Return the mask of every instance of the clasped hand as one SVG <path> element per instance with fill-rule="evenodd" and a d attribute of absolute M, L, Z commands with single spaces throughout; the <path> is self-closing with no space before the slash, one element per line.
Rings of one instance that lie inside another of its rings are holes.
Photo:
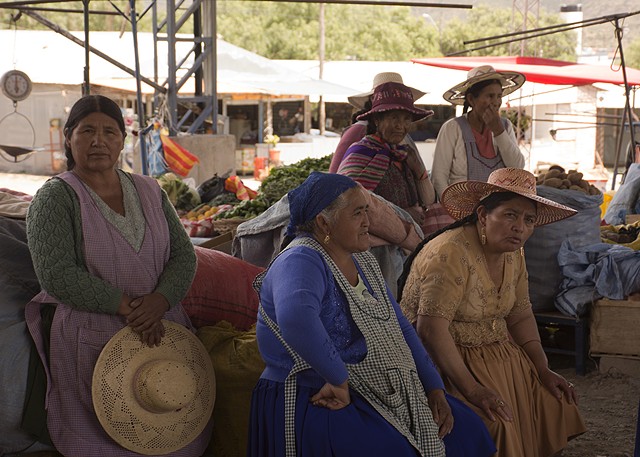
<path fill-rule="evenodd" d="M 133 330 L 140 335 L 143 343 L 149 346 L 158 346 L 165 333 L 164 327 L 161 321 L 165 313 L 169 309 L 169 305 L 164 296 L 158 293 L 151 293 L 131 300 L 124 308 L 121 313 L 125 316 L 128 324 Z"/>
<path fill-rule="evenodd" d="M 420 206 L 416 204 L 415 206 L 409 207 L 405 209 L 411 216 L 417 224 L 421 226 L 424 224 L 426 217 L 426 213 L 424 209 Z"/>

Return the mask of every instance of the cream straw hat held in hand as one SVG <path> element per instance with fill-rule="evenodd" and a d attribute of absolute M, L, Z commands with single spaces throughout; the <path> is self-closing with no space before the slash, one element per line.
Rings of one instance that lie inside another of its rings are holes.
<path fill-rule="evenodd" d="M 211 418 L 215 399 L 215 378 L 210 356 L 198 338 L 184 326 L 163 319 L 165 334 L 159 346 L 150 347 L 143 344 L 139 336 L 129 327 L 124 328 L 114 335 L 104 347 L 96 363 L 93 374 L 92 391 L 93 405 L 100 424 L 111 438 L 124 448 L 145 455 L 162 455 L 176 451 L 186 446 L 199 436 Z"/>

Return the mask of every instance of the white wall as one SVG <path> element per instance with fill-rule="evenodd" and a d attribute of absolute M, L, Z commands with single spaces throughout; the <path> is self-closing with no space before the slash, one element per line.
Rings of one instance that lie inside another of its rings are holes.
<path fill-rule="evenodd" d="M 24 173 L 48 175 L 61 171 L 56 169 L 54 165 L 64 165 L 54 159 L 64 157 L 63 146 L 60 142 L 58 132 L 50 129 L 51 119 L 59 119 L 62 127 L 66 118 L 68 110 L 81 95 L 80 87 L 58 85 L 34 84 L 33 91 L 27 99 L 17 104 L 17 116 L 14 112 L 13 102 L 0 94 L 0 144 L 39 149 L 29 155 L 22 161 L 15 163 L 0 159 L 0 171 L 15 173 Z M 29 124 L 33 125 L 34 134 Z"/>

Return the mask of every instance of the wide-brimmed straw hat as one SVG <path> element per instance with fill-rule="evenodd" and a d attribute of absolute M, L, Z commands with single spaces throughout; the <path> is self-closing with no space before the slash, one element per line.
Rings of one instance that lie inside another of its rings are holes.
<path fill-rule="evenodd" d="M 410 88 L 402 84 L 393 82 L 387 82 L 376 87 L 372 96 L 371 95 L 372 105 L 371 110 L 358 116 L 356 120 L 364 120 L 369 118 L 372 114 L 377 113 L 395 110 L 401 110 L 409 112 L 412 116 L 414 122 L 421 119 L 431 116 L 435 113 L 431 110 L 425 110 L 414 106 L 414 99 Z"/>
<path fill-rule="evenodd" d="M 401 84 L 404 84 L 402 76 L 398 73 L 394 72 L 381 72 L 374 76 L 372 87 L 371 91 L 347 97 L 350 104 L 359 110 L 363 109 L 367 101 L 373 94 L 376 87 L 387 82 L 393 82 Z M 414 102 L 416 101 L 427 93 L 414 88 L 409 87 L 413 95 Z"/>
<path fill-rule="evenodd" d="M 114 335 L 103 348 L 94 369 L 92 384 L 93 405 L 100 424 L 111 438 L 124 448 L 145 455 L 161 455 L 176 451 L 191 443 L 205 428 L 211 417 L 215 400 L 215 378 L 210 356 L 198 338 L 184 326 L 163 319 L 165 334 L 159 346 L 153 347 L 143 345 L 140 336 L 129 327 L 125 327 Z"/>
<path fill-rule="evenodd" d="M 459 220 L 473 213 L 480 202 L 491 194 L 498 192 L 512 192 L 527 198 L 535 202 L 537 207 L 537 216 L 535 225 L 540 226 L 561 220 L 573 215 L 578 211 L 537 195 L 536 190 L 536 180 L 534 175 L 525 170 L 517 168 L 503 168 L 494 171 L 489 175 L 488 182 L 476 181 L 463 181 L 452 184 L 443 191 L 441 198 L 441 203 L 454 219 Z"/>
<path fill-rule="evenodd" d="M 525 75 L 517 72 L 503 71 L 498 73 L 491 65 L 482 65 L 469 70 L 467 74 L 467 80 L 454 86 L 443 94 L 443 98 L 453 104 L 459 105 L 463 105 L 465 101 L 467 91 L 474 85 L 480 82 L 488 80 L 498 80 L 502 86 L 502 95 L 505 96 L 515 91 L 521 87 L 526 80 Z"/>

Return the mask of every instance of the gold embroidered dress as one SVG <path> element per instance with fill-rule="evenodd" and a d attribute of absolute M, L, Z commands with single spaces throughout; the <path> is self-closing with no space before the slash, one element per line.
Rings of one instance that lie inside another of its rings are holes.
<path fill-rule="evenodd" d="M 498 392 L 511 407 L 514 413 L 514 421 L 510 423 L 498 419 L 492 423 L 480 409 L 467 402 L 483 419 L 496 443 L 499 456 L 538 457 L 549 456 L 565 447 L 568 439 L 586 431 L 576 406 L 556 399 L 541 383 L 532 362 L 521 348 L 510 341 L 505 318 L 510 315 L 519 313 L 531 307 L 528 292 L 528 278 L 525 262 L 519 251 L 505 254 L 502 284 L 498 290 L 490 276 L 475 225 L 467 225 L 447 231 L 426 244 L 414 261 L 403 292 L 401 307 L 410 322 L 415 323 L 419 314 L 447 319 L 450 323 L 449 330 L 465 365 L 479 383 Z M 443 376 L 447 391 L 464 401 L 464 397 L 447 377 Z"/>

